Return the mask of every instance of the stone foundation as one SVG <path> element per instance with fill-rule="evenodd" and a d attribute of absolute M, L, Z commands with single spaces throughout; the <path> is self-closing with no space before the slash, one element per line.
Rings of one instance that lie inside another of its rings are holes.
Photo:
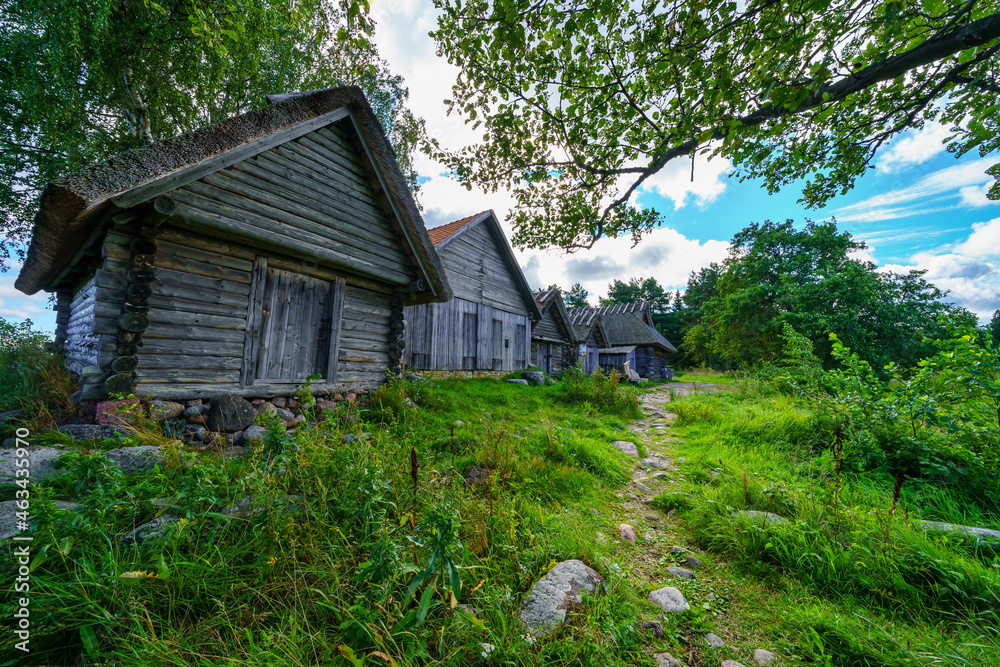
<path fill-rule="evenodd" d="M 477 379 L 486 378 L 499 379 L 505 375 L 516 371 L 503 371 L 481 370 L 470 371 L 460 370 L 414 370 L 405 374 L 408 375 L 415 375 L 433 380 L 454 378 L 461 379 Z"/>

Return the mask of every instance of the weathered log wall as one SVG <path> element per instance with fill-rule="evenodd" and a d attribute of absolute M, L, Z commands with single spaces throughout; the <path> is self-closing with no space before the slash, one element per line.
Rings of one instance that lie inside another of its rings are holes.
<path fill-rule="evenodd" d="M 526 368 L 531 360 L 530 339 L 531 320 L 527 314 L 517 314 L 462 298 L 454 298 L 450 302 L 407 307 L 405 311 L 406 325 L 405 338 L 407 363 L 412 368 L 447 370 L 514 370 Z M 475 337 L 474 354 L 465 334 L 474 317 Z M 454 286 L 458 284 L 449 273 L 449 279 Z M 468 366 L 474 355 L 474 368 Z"/>

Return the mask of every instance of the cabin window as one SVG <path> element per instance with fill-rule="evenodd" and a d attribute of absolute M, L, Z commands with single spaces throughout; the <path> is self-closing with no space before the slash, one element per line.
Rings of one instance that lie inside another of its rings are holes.
<path fill-rule="evenodd" d="M 463 317 L 463 370 L 476 370 L 478 319 L 477 313 L 473 312 L 464 312 Z"/>
<path fill-rule="evenodd" d="M 318 375 L 327 382 L 335 382 L 344 297 L 344 280 L 329 281 L 266 266 L 266 258 L 257 258 L 252 276 L 243 367 L 243 385 L 259 382 L 304 382 L 309 375 Z"/>
<path fill-rule="evenodd" d="M 522 324 L 518 324 L 515 329 L 514 346 L 514 368 L 518 369 L 522 369 L 527 366 L 526 359 L 526 326 Z"/>
<path fill-rule="evenodd" d="M 492 370 L 503 370 L 504 345 L 502 320 L 498 319 L 492 319 Z"/>

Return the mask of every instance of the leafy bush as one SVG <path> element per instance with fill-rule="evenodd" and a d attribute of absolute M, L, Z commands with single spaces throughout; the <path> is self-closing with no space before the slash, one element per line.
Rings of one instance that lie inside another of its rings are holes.
<path fill-rule="evenodd" d="M 573 404 L 587 403 L 598 409 L 626 417 L 639 417 L 639 389 L 620 383 L 621 378 L 614 369 L 609 375 L 604 375 L 600 368 L 588 376 L 583 373 L 579 366 L 575 366 L 565 373 L 561 385 L 561 399 L 565 402 Z"/>
<path fill-rule="evenodd" d="M 33 330 L 30 319 L 15 325 L 0 317 L 0 412 L 22 408 L 26 410 L 25 421 L 31 422 L 32 430 L 38 430 L 54 427 L 60 418 L 74 411 L 69 397 L 74 388 L 70 375 L 63 367 L 59 356 L 49 351 L 47 335 Z"/>

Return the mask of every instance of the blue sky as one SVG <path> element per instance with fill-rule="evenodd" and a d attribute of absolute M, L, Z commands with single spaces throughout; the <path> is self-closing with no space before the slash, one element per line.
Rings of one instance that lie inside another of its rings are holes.
<path fill-rule="evenodd" d="M 664 225 L 633 248 L 630 238 L 600 240 L 592 250 L 569 255 L 556 251 L 515 251 L 531 286 L 539 287 L 554 283 L 566 287 L 578 281 L 595 296 L 605 294 L 610 280 L 652 276 L 669 289 L 683 288 L 690 272 L 726 257 L 731 236 L 751 222 L 791 218 L 801 224 L 805 219 L 824 220 L 834 215 L 841 227 L 871 246 L 862 256 L 889 270 L 927 269 L 927 279 L 951 292 L 949 299 L 974 311 L 985 321 L 1000 305 L 1000 203 L 985 199 L 985 190 L 994 180 L 983 171 L 1000 156 L 981 158 L 973 153 L 957 160 L 941 145 L 948 128 L 933 125 L 903 134 L 877 156 L 874 167 L 848 194 L 836 198 L 821 210 L 807 210 L 797 203 L 802 187 L 794 184 L 771 196 L 756 182 L 728 178 L 732 166 L 723 160 L 696 159 L 694 183 L 690 179 L 690 162 L 681 159 L 649 180 L 638 196 L 642 205 L 656 207 L 664 216 Z M 427 122 L 428 133 L 450 149 L 476 140 L 476 134 L 456 116 L 446 116 L 444 103 L 458 72 L 437 55 L 427 32 L 435 27 L 435 12 L 430 3 L 417 0 L 375 0 L 371 5 L 377 22 L 376 42 L 394 72 L 403 76 L 411 92 L 410 107 Z M 509 192 L 468 191 L 446 175 L 441 165 L 421 156 L 415 162 L 419 171 L 428 176 L 419 196 L 428 228 L 492 208 L 502 220 L 513 202 Z M 30 317 L 41 331 L 54 330 L 54 315 L 47 307 L 47 295 L 24 296 L 12 288 L 16 270 L 0 275 L 0 316 L 15 321 Z"/>

